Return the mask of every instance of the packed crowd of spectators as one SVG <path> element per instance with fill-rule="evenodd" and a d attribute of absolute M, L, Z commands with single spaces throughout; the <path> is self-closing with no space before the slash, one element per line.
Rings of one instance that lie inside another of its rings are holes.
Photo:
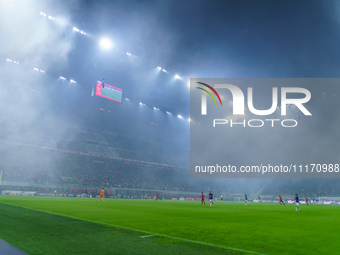
<path fill-rule="evenodd" d="M 264 184 L 255 179 L 245 179 L 207 180 L 191 179 L 189 175 L 189 169 L 158 165 L 111 159 L 105 161 L 100 158 L 95 158 L 82 155 L 68 154 L 63 153 L 65 157 L 60 157 L 56 164 L 54 169 L 48 169 L 37 171 L 34 169 L 29 169 L 11 166 L 2 166 L 2 180 L 6 182 L 23 183 L 27 183 L 33 186 L 39 186 L 41 191 L 45 191 L 42 187 L 48 191 L 56 188 L 60 191 L 75 195 L 83 193 L 84 189 L 89 194 L 96 195 L 98 190 L 103 188 L 108 192 L 116 192 L 118 197 L 139 197 L 141 198 L 153 196 L 155 191 L 161 192 L 163 197 L 168 198 L 176 195 L 189 193 L 198 195 L 202 191 L 206 193 L 210 191 L 219 194 L 224 194 L 226 198 L 232 194 L 239 194 L 238 196 L 242 198 L 245 193 L 254 193 L 259 191 L 259 195 L 276 197 L 280 194 L 283 196 L 291 196 L 297 193 L 301 196 L 307 196 L 311 198 L 320 197 L 336 197 L 340 195 L 339 179 L 275 179 L 268 181 Z"/>
<path fill-rule="evenodd" d="M 256 180 L 236 179 L 226 179 L 222 181 L 191 179 L 189 175 L 188 158 L 188 151 L 178 151 L 168 148 L 164 144 L 117 134 L 82 128 L 78 130 L 77 135 L 68 137 L 49 137 L 43 134 L 37 139 L 27 136 L 19 137 L 17 142 L 25 140 L 25 144 L 20 146 L 16 143 L 6 145 L 7 154 L 3 154 L 4 162 L 1 166 L 3 182 L 26 183 L 46 188 L 57 187 L 61 190 L 73 193 L 80 193 L 84 190 L 94 194 L 101 188 L 108 190 L 120 190 L 120 194 L 127 196 L 136 195 L 140 197 L 153 195 L 153 190 L 163 191 L 165 197 L 173 193 L 187 192 L 198 193 L 202 191 L 207 192 L 212 191 L 219 194 L 242 194 L 251 192 L 263 195 L 286 195 L 294 193 L 298 193 L 304 196 L 340 196 L 340 187 L 338 179 L 277 179 L 262 183 Z"/>
<path fill-rule="evenodd" d="M 79 131 L 75 137 L 69 138 L 65 137 L 61 138 L 57 144 L 57 149 L 61 150 L 72 151 L 77 153 L 81 153 L 93 156 L 97 156 L 107 158 L 113 158 L 130 159 L 142 161 L 153 162 L 171 165 L 186 165 L 189 153 L 183 149 L 180 153 L 171 149 L 165 144 L 158 142 L 154 142 L 133 137 L 107 132 L 99 132 L 98 130 L 84 129 Z"/>
<path fill-rule="evenodd" d="M 292 194 L 292 191 L 302 196 L 313 197 L 318 197 L 322 196 L 329 197 L 333 197 L 340 196 L 340 183 L 339 179 L 285 179 L 281 180 L 278 179 L 274 180 L 262 190 L 261 194 L 274 195 L 279 195 L 277 194 L 285 195 Z"/>

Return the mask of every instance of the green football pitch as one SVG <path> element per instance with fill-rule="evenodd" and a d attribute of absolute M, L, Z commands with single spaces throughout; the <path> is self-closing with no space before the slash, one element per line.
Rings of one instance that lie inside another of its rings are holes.
<path fill-rule="evenodd" d="M 102 203 L 97 199 L 0 196 L 0 238 L 30 254 L 183 254 L 295 254 L 340 254 L 340 207 L 335 205 L 301 205 L 301 211 L 295 212 L 295 204 L 281 205 L 269 203 L 251 203 L 246 206 L 240 202 L 215 202 L 215 206 L 210 208 L 208 203 L 202 206 L 199 201 L 170 201 L 107 199 Z"/>

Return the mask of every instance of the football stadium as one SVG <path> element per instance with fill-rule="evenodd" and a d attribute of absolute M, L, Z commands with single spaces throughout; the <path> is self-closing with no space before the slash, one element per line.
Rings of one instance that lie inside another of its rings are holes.
<path fill-rule="evenodd" d="M 125 0 L 104 1 L 82 0 L 0 0 L 1 39 L 0 44 L 0 128 L 0 255 L 81 254 L 188 254 L 269 255 L 340 254 L 340 164 L 339 74 L 340 52 L 338 48 L 340 20 L 340 2 L 333 0 L 326 1 L 216 0 Z"/>

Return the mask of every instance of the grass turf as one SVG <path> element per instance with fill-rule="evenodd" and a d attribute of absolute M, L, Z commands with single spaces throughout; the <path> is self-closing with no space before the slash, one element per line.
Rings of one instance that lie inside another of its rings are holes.
<path fill-rule="evenodd" d="M 187 254 L 252 254 L 256 253 L 267 254 L 339 254 L 340 246 L 339 238 L 340 216 L 340 206 L 326 205 L 301 205 L 301 211 L 295 213 L 295 204 L 287 204 L 283 206 L 276 204 L 261 204 L 251 203 L 247 206 L 242 203 L 233 203 L 229 202 L 217 203 L 211 209 L 208 204 L 201 207 L 200 202 L 184 201 L 168 201 L 156 202 L 152 200 L 119 200 L 107 199 L 103 204 L 97 199 L 62 198 L 28 197 L 0 196 L 0 238 L 31 254 Z"/>

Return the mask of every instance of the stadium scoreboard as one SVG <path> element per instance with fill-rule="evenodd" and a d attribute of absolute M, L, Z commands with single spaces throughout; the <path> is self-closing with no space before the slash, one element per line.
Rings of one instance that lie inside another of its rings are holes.
<path fill-rule="evenodd" d="M 100 81 L 97 81 L 96 89 L 96 93 L 94 93 L 98 96 L 106 98 L 117 102 L 122 103 L 122 89 L 105 83 Z"/>

